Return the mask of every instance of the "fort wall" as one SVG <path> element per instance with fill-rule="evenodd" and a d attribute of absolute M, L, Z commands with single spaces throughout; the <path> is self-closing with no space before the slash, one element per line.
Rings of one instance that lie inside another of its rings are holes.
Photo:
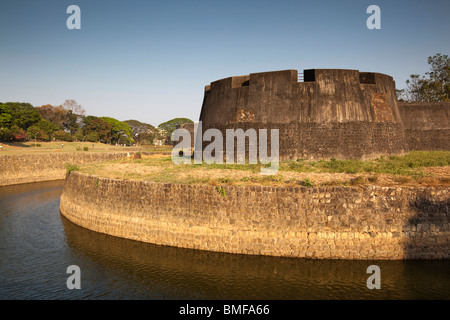
<path fill-rule="evenodd" d="M 405 132 L 406 142 L 410 150 L 450 150 L 450 102 L 424 103 L 405 103 L 399 102 L 399 108 Z"/>
<path fill-rule="evenodd" d="M 280 138 L 280 160 L 330 158 L 354 159 L 359 158 L 372 158 L 387 154 L 402 154 L 408 151 L 395 92 L 395 83 L 390 76 L 378 73 L 363 73 L 356 70 L 326 69 L 304 70 L 304 81 L 299 83 L 297 70 L 256 73 L 246 76 L 232 77 L 215 81 L 205 87 L 205 94 L 200 117 L 203 131 L 212 128 L 220 129 L 225 137 L 225 129 L 251 128 L 258 129 L 278 129 Z"/>
<path fill-rule="evenodd" d="M 394 79 L 386 74 L 337 69 L 311 69 L 303 72 L 303 81 L 298 81 L 298 70 L 287 70 L 271 72 L 255 73 L 244 76 L 231 77 L 215 81 L 206 87 L 200 117 L 203 132 L 211 128 L 219 129 L 225 137 L 227 129 L 278 129 L 280 138 L 280 160 L 313 159 L 366 159 L 375 158 L 381 155 L 400 155 L 413 150 L 450 150 L 450 103 L 401 103 L 397 101 Z"/>
<path fill-rule="evenodd" d="M 76 165 L 101 161 L 105 161 L 122 158 L 126 157 L 127 153 L 56 153 L 52 154 L 39 154 L 17 155 L 6 155 L 0 156 L 0 186 L 11 185 L 25 183 L 64 179 L 66 174 L 65 164 L 67 163 Z"/>
<path fill-rule="evenodd" d="M 189 185 L 108 179 L 92 176 L 72 171 L 67 177 L 60 203 L 61 213 L 75 224 L 101 233 L 155 244 L 222 252 L 322 259 L 450 259 L 450 207 L 448 187 L 389 187 L 369 186 L 347 187 L 310 187 L 227 186 L 217 187 L 206 185 Z"/>

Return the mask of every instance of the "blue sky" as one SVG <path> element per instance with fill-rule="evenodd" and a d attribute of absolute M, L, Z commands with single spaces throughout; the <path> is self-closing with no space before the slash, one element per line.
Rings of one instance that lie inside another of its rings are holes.
<path fill-rule="evenodd" d="M 23 101 L 38 106 L 45 104 L 59 105 L 66 99 L 74 99 L 83 106 L 89 115 L 114 117 L 120 120 L 135 119 L 155 125 L 176 117 L 186 117 L 198 121 L 202 102 L 204 86 L 221 78 L 258 72 L 288 69 L 339 68 L 386 73 L 394 77 L 398 88 L 403 88 L 409 75 L 414 73 L 423 74 L 428 70 L 427 57 L 437 53 L 450 54 L 450 1 L 383 0 L 305 1 L 225 0 L 143 1 L 47 0 L 33 1 L 16 0 L 0 2 L 0 101 Z M 81 30 L 70 30 L 66 28 L 67 7 L 74 4 L 81 8 Z M 381 30 L 370 30 L 366 28 L 367 7 L 374 4 L 381 8 Z"/>

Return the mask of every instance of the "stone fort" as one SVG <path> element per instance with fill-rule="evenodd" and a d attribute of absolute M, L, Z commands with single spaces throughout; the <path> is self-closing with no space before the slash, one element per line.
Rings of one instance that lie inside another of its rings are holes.
<path fill-rule="evenodd" d="M 225 129 L 279 129 L 279 160 L 314 159 L 366 159 L 375 158 L 381 155 L 400 155 L 413 150 L 450 150 L 450 103 L 401 103 L 397 101 L 395 82 L 391 76 L 379 73 L 340 69 L 309 69 L 300 74 L 295 70 L 254 73 L 242 76 L 235 76 L 215 81 L 206 86 L 200 117 L 202 124 L 202 132 L 210 128 L 220 129 L 225 136 Z M 193 133 L 193 125 L 182 125 L 187 129 Z"/>
<path fill-rule="evenodd" d="M 60 211 L 69 221 L 86 228 L 111 235 L 155 244 L 221 252 L 321 259 L 397 260 L 402 259 L 450 259 L 450 231 L 449 188 L 445 186 L 408 186 L 394 187 L 371 185 L 347 186 L 255 186 L 223 185 L 220 193 L 216 186 L 207 183 L 187 184 L 101 178 L 79 172 L 71 172 L 67 176 L 60 202 Z M 296 70 L 259 73 L 219 80 L 206 86 L 201 114 L 202 128 L 198 133 L 213 127 L 222 131 L 229 129 L 278 129 L 280 141 L 280 160 L 335 158 L 368 158 L 389 154 L 399 154 L 413 150 L 430 150 L 449 149 L 450 137 L 449 115 L 450 103 L 401 104 L 397 101 L 392 76 L 376 73 L 366 73 L 355 70 L 316 70 L 305 70 L 300 81 Z M 194 125 L 181 125 L 194 135 Z"/>

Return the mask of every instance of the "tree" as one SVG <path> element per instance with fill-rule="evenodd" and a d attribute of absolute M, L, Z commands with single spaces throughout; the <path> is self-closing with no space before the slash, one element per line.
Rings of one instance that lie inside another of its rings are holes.
<path fill-rule="evenodd" d="M 193 121 L 189 119 L 185 118 L 175 118 L 173 119 L 168 121 L 160 124 L 158 128 L 165 131 L 165 143 L 167 144 L 171 144 L 172 140 L 171 141 L 171 136 L 174 131 L 175 130 L 177 125 L 179 125 L 187 123 L 193 123 Z"/>
<path fill-rule="evenodd" d="M 16 125 L 13 125 L 10 130 L 11 130 L 11 133 L 13 140 L 20 141 L 24 141 L 28 139 L 27 133 L 21 128 Z"/>
<path fill-rule="evenodd" d="M 77 122 L 78 118 L 79 117 L 75 114 L 74 114 L 72 110 L 68 110 L 66 113 L 65 118 L 63 123 L 63 127 L 67 132 L 68 130 L 71 134 L 75 134 L 79 128 L 79 126 Z"/>
<path fill-rule="evenodd" d="M 97 132 L 91 132 L 85 136 L 85 141 L 94 142 L 96 142 L 100 140 L 99 135 Z"/>
<path fill-rule="evenodd" d="M 83 125 L 82 132 L 83 138 L 87 138 L 88 135 L 91 142 L 95 137 L 98 139 L 94 141 L 108 142 L 111 138 L 113 126 L 100 118 L 93 116 L 88 116 L 83 119 Z M 96 133 L 96 136 L 95 136 L 91 134 Z M 84 139 L 79 139 L 82 140 Z"/>
<path fill-rule="evenodd" d="M 130 126 L 126 123 L 110 117 L 101 117 L 99 118 L 108 123 L 112 126 L 111 133 L 112 131 L 111 138 L 111 143 L 119 143 L 119 139 L 121 139 L 124 135 L 126 139 L 126 144 L 130 144 L 134 142 L 132 138 L 132 130 Z"/>
<path fill-rule="evenodd" d="M 399 102 L 404 102 L 406 99 L 406 94 L 405 89 L 396 89 L 396 93 L 397 99 Z"/>
<path fill-rule="evenodd" d="M 443 55 L 439 53 L 432 57 L 428 57 L 428 63 L 432 70 L 426 73 L 429 78 L 428 84 L 428 88 L 431 93 L 431 99 L 435 101 L 450 101 L 450 59 L 447 55 Z"/>
<path fill-rule="evenodd" d="M 72 113 L 78 115 L 83 116 L 85 115 L 85 111 L 84 108 L 73 99 L 66 99 L 62 105 L 63 108 L 69 111 L 72 111 Z"/>
<path fill-rule="evenodd" d="M 13 134 L 12 136 L 12 131 L 8 128 L 4 127 L 0 127 L 0 141 L 9 141 L 14 139 Z"/>
<path fill-rule="evenodd" d="M 426 80 L 423 76 L 421 79 L 420 75 L 416 74 L 412 74 L 408 80 L 406 81 L 407 87 L 405 92 L 407 101 L 422 102 L 424 102 L 429 101 L 429 97 L 427 97 L 427 93 L 425 89 L 426 84 Z"/>
<path fill-rule="evenodd" d="M 44 119 L 37 123 L 37 127 L 48 135 L 50 135 L 52 134 L 60 128 L 55 124 L 51 122 Z"/>
<path fill-rule="evenodd" d="M 68 132 L 63 131 L 65 130 L 59 130 L 55 132 L 54 132 L 52 136 L 57 140 L 68 141 L 70 141 L 69 142 L 73 140 L 72 135 Z"/>
<path fill-rule="evenodd" d="M 0 128 L 8 128 L 8 129 L 12 126 L 13 122 L 12 116 L 11 113 L 11 109 L 8 105 L 2 104 L 0 104 Z"/>
<path fill-rule="evenodd" d="M 39 113 L 30 103 L 9 102 L 4 104 L 9 108 L 11 116 L 12 116 L 13 124 L 22 129 L 25 130 L 29 127 L 37 123 L 42 119 Z"/>
<path fill-rule="evenodd" d="M 57 106 L 45 105 L 36 108 L 43 119 L 44 119 L 71 133 L 73 135 L 76 133 L 80 126 L 81 120 L 84 116 L 85 110 L 74 100 L 66 100 L 63 105 Z"/>
<path fill-rule="evenodd" d="M 447 54 L 446 56 L 439 53 L 432 57 L 428 57 L 428 63 L 431 69 L 429 72 L 426 72 L 426 76 L 421 76 L 417 74 L 412 74 L 408 80 L 406 81 L 407 87 L 402 93 L 400 89 L 397 93 L 400 93 L 403 100 L 414 102 L 437 102 L 450 101 L 450 59 Z"/>
<path fill-rule="evenodd" d="M 151 132 L 146 132 L 139 134 L 138 139 L 139 139 L 138 142 L 140 145 L 148 145 L 153 144 L 154 140 L 157 139 L 157 135 L 156 131 L 149 131 Z M 157 128 L 154 129 L 157 130 Z"/>
<path fill-rule="evenodd" d="M 123 121 L 128 124 L 130 127 L 132 131 L 132 136 L 136 143 L 139 144 L 147 144 L 152 142 L 150 141 L 153 141 L 155 135 L 154 130 L 155 132 L 155 127 L 149 124 L 145 123 L 135 120 L 125 120 L 127 121 Z"/>
<path fill-rule="evenodd" d="M 28 138 L 26 131 L 29 127 L 38 123 L 41 119 L 41 118 L 37 110 L 29 103 L 9 102 L 5 103 L 0 103 L 0 140 L 10 140 L 23 141 Z"/>
<path fill-rule="evenodd" d="M 63 128 L 63 125 L 66 119 L 67 110 L 66 110 L 61 106 L 54 106 L 47 104 L 48 105 L 43 105 L 39 107 L 36 107 L 36 109 L 39 113 L 41 117 L 42 118 L 56 125 L 60 128 Z"/>
<path fill-rule="evenodd" d="M 27 135 L 29 139 L 44 140 L 49 140 L 49 135 L 41 129 L 36 125 L 32 125 L 34 126 L 30 126 L 27 130 Z M 16 140 L 18 140 L 17 137 Z"/>

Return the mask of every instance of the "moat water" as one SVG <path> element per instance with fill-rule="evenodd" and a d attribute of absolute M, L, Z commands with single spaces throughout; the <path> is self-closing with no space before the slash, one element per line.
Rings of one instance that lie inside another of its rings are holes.
<path fill-rule="evenodd" d="M 63 217 L 59 211 L 59 201 L 64 181 L 57 181 L 5 187 L 0 187 L 0 299 L 205 299 L 296 300 L 319 299 L 450 299 L 450 261 L 353 261 L 313 260 L 227 254 L 160 246 L 122 239 L 94 232 L 75 225 Z M 381 271 L 381 289 L 368 290 L 366 283 L 369 276 L 366 272 L 369 265 L 378 265 Z M 66 283 L 68 278 L 67 267 L 76 264 L 81 270 L 81 289 L 68 290 Z"/>

